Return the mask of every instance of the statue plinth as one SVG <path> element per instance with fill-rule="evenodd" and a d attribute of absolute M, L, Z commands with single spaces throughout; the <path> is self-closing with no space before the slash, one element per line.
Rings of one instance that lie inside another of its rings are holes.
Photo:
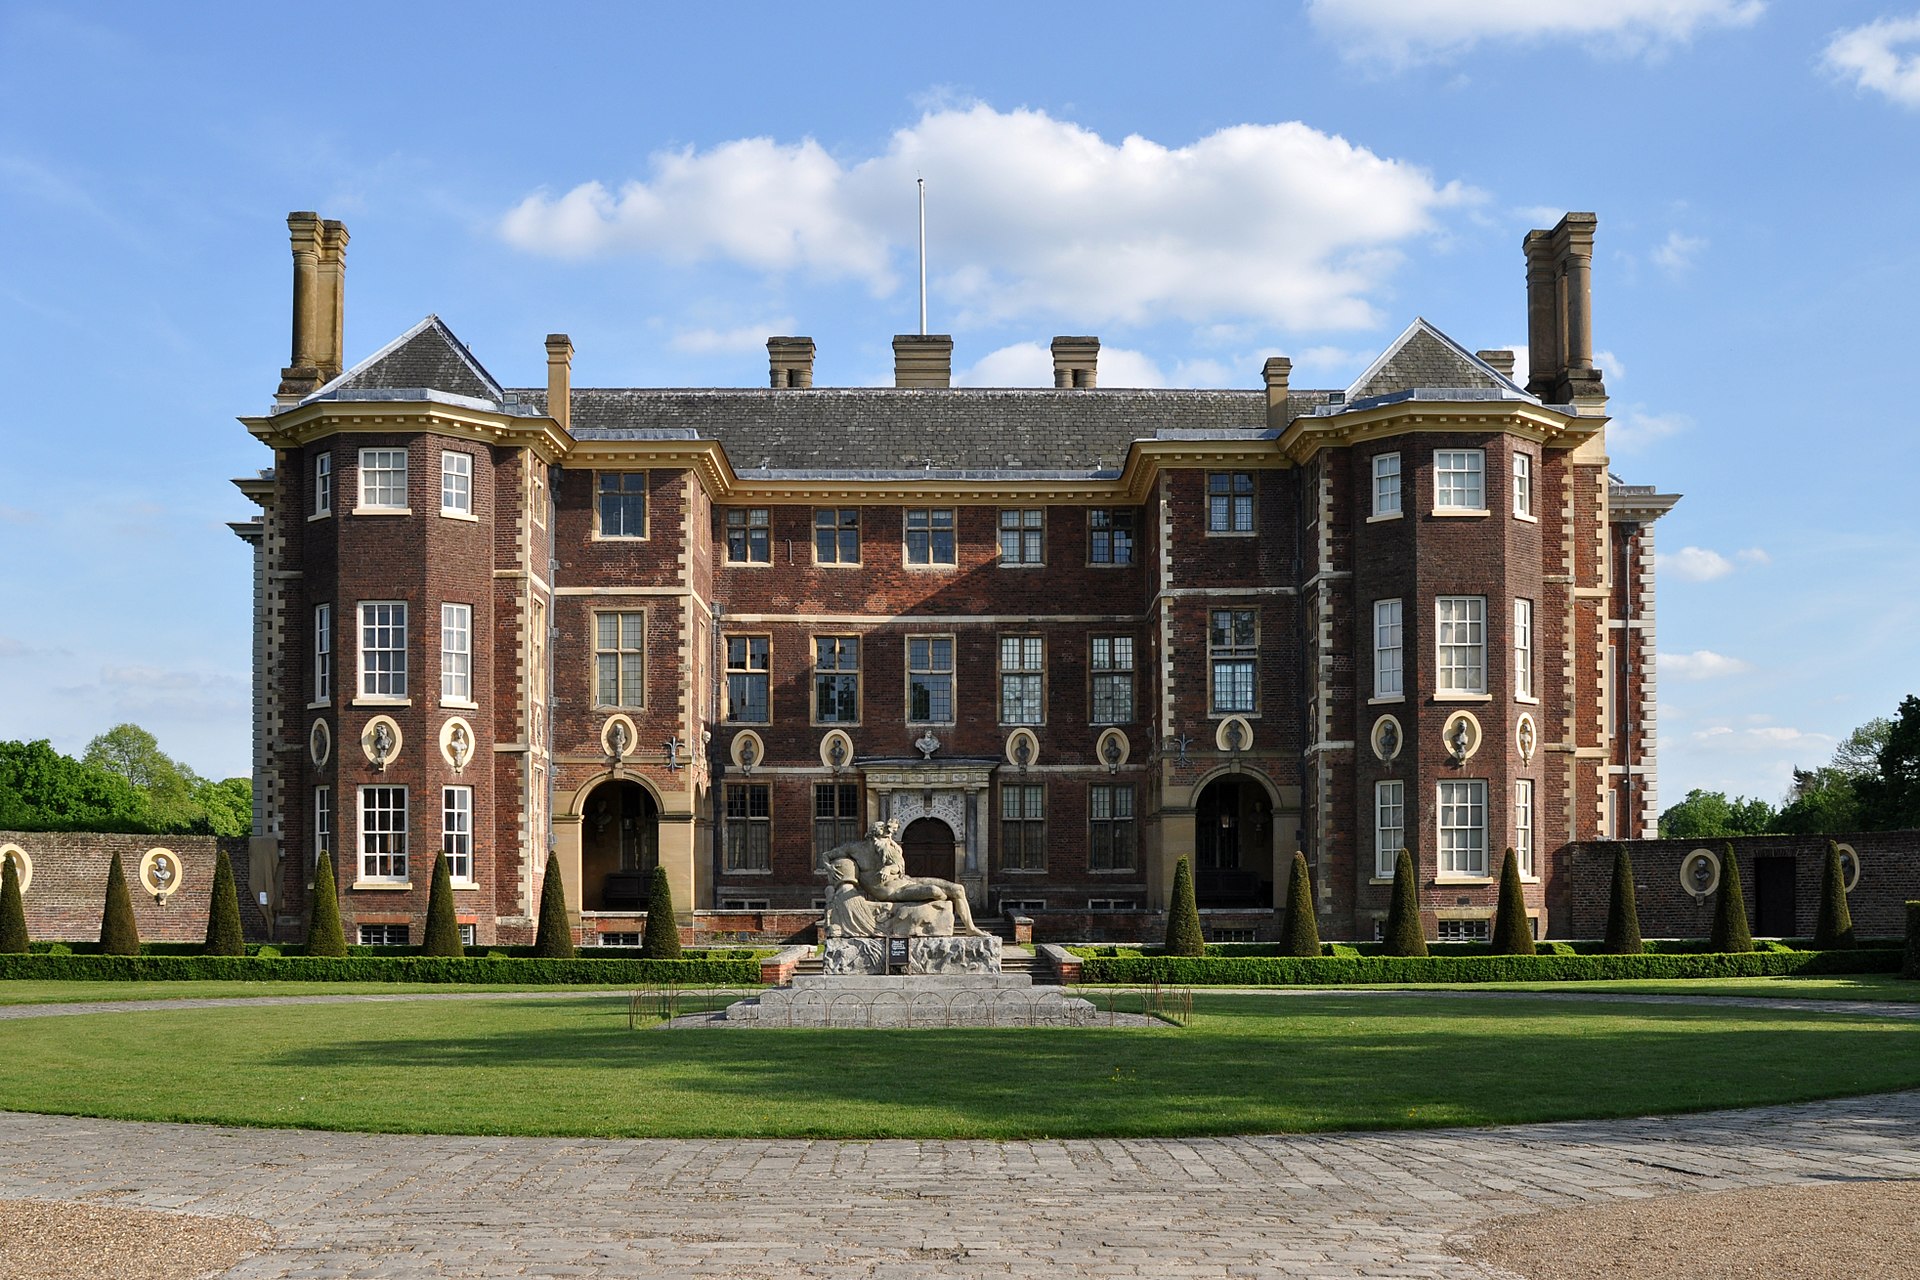
<path fill-rule="evenodd" d="M 1002 971 L 1002 943 L 997 936 L 914 936 L 901 939 L 844 936 L 829 939 L 823 946 L 822 974 L 834 976 L 885 974 L 888 941 L 905 942 L 907 955 L 906 968 L 895 967 L 894 972 L 910 975 L 941 974 L 996 974 Z"/>

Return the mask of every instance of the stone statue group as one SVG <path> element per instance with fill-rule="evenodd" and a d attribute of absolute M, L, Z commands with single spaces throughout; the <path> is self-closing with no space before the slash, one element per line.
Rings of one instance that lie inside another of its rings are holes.
<path fill-rule="evenodd" d="M 907 876 L 902 849 L 896 838 L 898 823 L 888 820 L 871 823 L 864 839 L 843 844 L 825 852 L 820 859 L 832 883 L 826 910 L 827 937 L 986 936 L 974 923 L 964 888 L 951 880 Z"/>

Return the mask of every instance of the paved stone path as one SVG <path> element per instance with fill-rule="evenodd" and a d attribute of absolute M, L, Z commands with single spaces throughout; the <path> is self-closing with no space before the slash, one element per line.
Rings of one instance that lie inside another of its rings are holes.
<path fill-rule="evenodd" d="M 1398 1134 L 1064 1142 L 610 1141 L 356 1135 L 115 1122 L 0 1113 L 0 1198 L 76 1199 L 261 1220 L 277 1246 L 225 1274 L 245 1278 L 612 1276 L 904 1280 L 925 1277 L 1487 1277 L 1490 1273 L 1443 1252 L 1446 1237 L 1507 1214 L 1626 1197 L 1839 1179 L 1920 1178 L 1920 1090 L 1863 1099 L 1685 1117 Z"/>

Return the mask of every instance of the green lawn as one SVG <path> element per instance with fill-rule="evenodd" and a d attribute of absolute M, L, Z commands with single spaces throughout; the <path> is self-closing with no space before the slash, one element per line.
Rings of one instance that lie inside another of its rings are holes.
<path fill-rule="evenodd" d="M 1793 1014 L 1732 1002 L 1723 1007 L 1603 1005 L 1371 995 L 1201 995 L 1191 1028 L 972 1031 L 628 1030 L 625 998 L 519 999 L 171 1010 L 0 1023 L 0 1108 L 118 1117 L 400 1132 L 661 1136 L 989 1137 L 1165 1135 L 1432 1126 L 1611 1116 L 1781 1102 L 1920 1086 L 1920 1024 L 1841 1014 Z"/>
<path fill-rule="evenodd" d="M 468 984 L 356 982 L 138 981 L 118 982 L 21 980 L 0 982 L 0 1005 L 118 1001 L 149 1001 L 325 995 L 373 995 L 440 994 L 463 992 L 497 993 L 567 991 L 628 991 L 630 986 L 535 986 Z"/>
<path fill-rule="evenodd" d="M 1598 992 L 1620 994 L 1698 996 L 1717 996 L 1920 1003 L 1920 983 L 1890 974 L 1863 974 L 1814 978 L 1786 977 L 1726 978 L 1674 980 L 1575 981 L 1501 984 L 1451 984 L 1450 990 L 1569 992 Z M 1437 989 L 1397 987 L 1380 989 Z"/>

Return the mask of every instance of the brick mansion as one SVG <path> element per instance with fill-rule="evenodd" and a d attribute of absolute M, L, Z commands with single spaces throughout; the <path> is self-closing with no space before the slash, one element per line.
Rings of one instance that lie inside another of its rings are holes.
<path fill-rule="evenodd" d="M 698 938 L 800 934 L 826 895 L 817 853 L 893 819 L 911 872 L 960 882 L 989 929 L 1028 916 L 1041 940 L 1156 938 L 1177 859 L 1188 857 L 1211 938 L 1272 937 L 1294 850 L 1307 854 L 1323 936 L 1371 938 L 1386 911 L 1395 854 L 1414 852 L 1430 938 L 1485 937 L 1504 849 L 1515 849 L 1542 937 L 1571 927 L 1560 851 L 1573 841 L 1654 835 L 1657 822 L 1653 524 L 1677 499 L 1609 475 L 1606 390 L 1591 353 L 1592 215 L 1576 213 L 1524 239 L 1528 368 L 1521 386 L 1509 350 L 1473 350 L 1418 318 L 1346 389 L 1300 389 L 1276 355 L 1240 390 L 1103 389 L 1096 337 L 1054 338 L 1052 388 L 954 388 L 950 337 L 897 336 L 892 388 L 816 387 L 811 338 L 770 337 L 766 388 L 576 388 L 568 336 L 547 336 L 544 386 L 504 387 L 435 316 L 348 368 L 343 357 L 345 227 L 294 213 L 292 351 L 270 413 L 241 420 L 272 453 L 271 466 L 237 484 L 260 511 L 234 528 L 253 546 L 255 825 L 250 870 L 278 937 L 298 938 L 317 856 L 331 856 L 350 941 L 420 942 L 434 857 L 447 855 L 463 927 L 478 944 L 528 942 L 544 875 L 557 866 L 586 942 L 635 940 L 652 869 L 665 867 L 686 925 Z"/>

